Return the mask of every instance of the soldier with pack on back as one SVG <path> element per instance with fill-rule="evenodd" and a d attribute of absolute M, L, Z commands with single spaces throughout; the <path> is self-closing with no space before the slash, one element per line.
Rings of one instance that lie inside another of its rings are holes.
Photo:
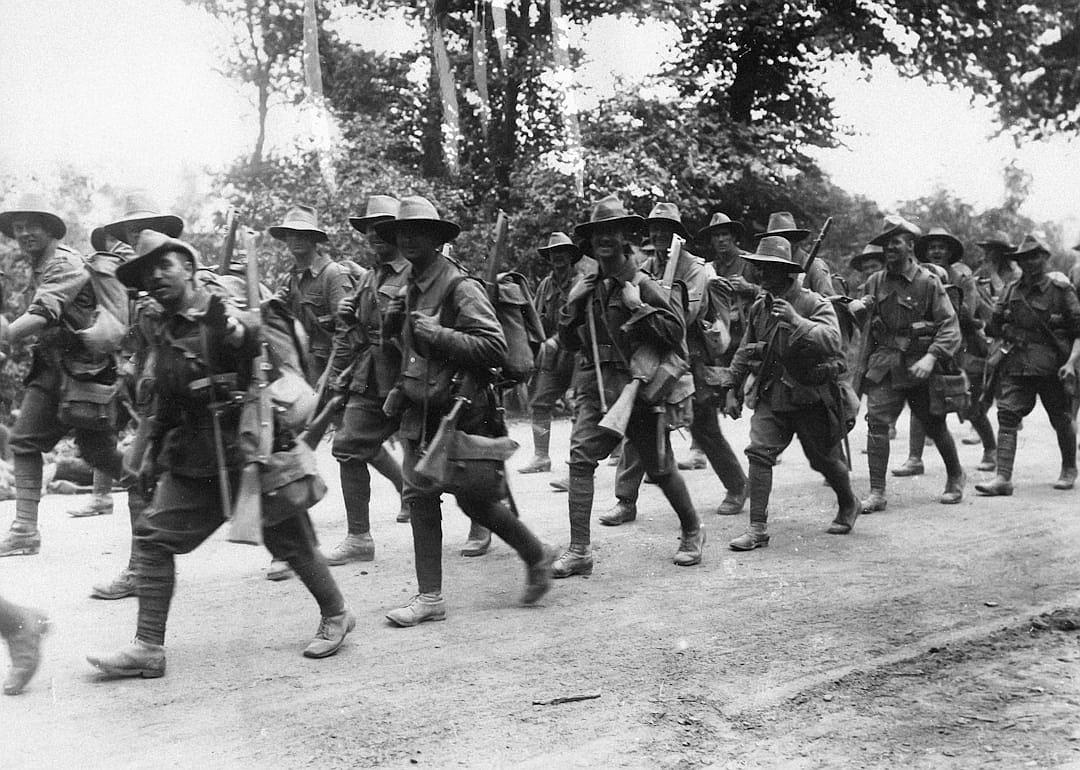
<path fill-rule="evenodd" d="M 990 496 L 1007 496 L 1013 493 L 1012 473 L 1021 421 L 1033 411 L 1037 397 L 1041 400 L 1057 436 L 1061 460 L 1060 476 L 1052 487 L 1059 490 L 1073 489 L 1077 477 L 1075 421 L 1077 397 L 1077 364 L 1080 359 L 1080 303 L 1068 277 L 1059 272 L 1047 272 L 1049 249 L 1038 236 L 1028 235 L 1011 257 L 1019 266 L 1021 277 L 1006 285 L 996 303 L 986 333 L 995 339 L 987 363 L 987 386 L 996 398 L 999 427 L 996 476 L 992 481 L 975 485 L 979 494 Z"/>
<path fill-rule="evenodd" d="M 727 307 L 730 295 L 725 284 L 711 280 L 715 277 L 711 266 L 687 250 L 681 249 L 677 257 L 672 254 L 673 239 L 676 234 L 683 239 L 690 238 L 675 204 L 660 201 L 645 220 L 654 254 L 641 268 L 659 281 L 664 276 L 671 258 L 679 259 L 674 268 L 674 280 L 681 284 L 686 341 L 694 384 L 693 416 L 689 426 L 694 445 L 705 454 L 725 489 L 725 496 L 716 512 L 721 515 L 734 515 L 742 510 L 746 497 L 746 477 L 734 452 L 723 435 L 718 422 L 715 383 L 709 384 L 707 373 L 726 351 L 729 342 L 728 313 L 717 313 L 721 304 Z M 599 518 L 603 525 L 616 526 L 636 519 L 638 493 L 644 477 L 643 463 L 632 443 L 627 443 L 622 453 L 617 472 L 615 492 L 617 500 L 615 506 Z M 719 316 L 725 342 L 711 343 L 715 336 L 707 333 Z"/>
<path fill-rule="evenodd" d="M 376 232 L 412 264 L 406 290 L 385 312 L 382 339 L 401 338 L 403 348 L 400 378 L 383 407 L 389 415 L 400 418 L 399 436 L 404 443 L 404 496 L 410 509 L 418 592 L 405 606 L 387 612 L 388 621 L 403 627 L 446 619 L 442 586 L 442 492 L 450 492 L 473 523 L 489 530 L 513 547 L 527 565 L 526 586 L 520 600 L 523 605 L 535 604 L 549 590 L 553 554 L 501 501 L 509 496 L 505 476 L 505 460 L 512 450 L 491 385 L 495 370 L 506 362 L 507 342 L 486 289 L 442 253 L 442 246 L 457 237 L 461 227 L 440 217 L 432 202 L 418 196 L 402 198 L 397 218 L 375 224 Z M 437 438 L 449 443 L 449 477 L 421 476 L 419 462 L 428 459 Z M 453 422 L 449 437 L 441 426 Z"/>
<path fill-rule="evenodd" d="M 114 479 L 122 477 L 122 459 L 117 447 L 115 424 L 115 396 L 117 372 L 113 350 L 93 349 L 86 339 L 97 318 L 99 304 L 88 265 L 80 255 L 60 242 L 67 230 L 63 221 L 37 194 L 25 195 L 13 208 L 0 212 L 0 233 L 17 241 L 21 256 L 30 262 L 30 281 L 25 293 L 27 309 L 18 319 L 0 329 L 0 346 L 37 336 L 30 370 L 25 380 L 26 390 L 11 437 L 16 490 L 16 513 L 10 530 L 0 543 L 0 556 L 38 554 L 41 541 L 38 526 L 38 510 L 41 493 L 44 453 L 52 450 L 58 441 L 71 431 L 85 461 Z"/>

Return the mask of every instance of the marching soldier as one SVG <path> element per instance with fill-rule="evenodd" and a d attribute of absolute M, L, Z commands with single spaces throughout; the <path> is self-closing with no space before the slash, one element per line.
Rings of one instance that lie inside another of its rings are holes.
<path fill-rule="evenodd" d="M 958 310 L 958 318 L 963 340 L 961 359 L 971 385 L 969 408 L 959 415 L 969 421 L 980 437 L 984 449 L 983 458 L 975 468 L 980 471 L 994 471 L 996 448 L 994 432 L 980 399 L 987 342 L 982 332 L 980 305 L 982 301 L 972 270 L 961 261 L 964 251 L 961 242 L 942 228 L 935 227 L 915 241 L 916 258 L 921 262 L 937 266 L 945 271 L 947 283 L 959 290 L 961 300 Z M 903 465 L 891 472 L 896 476 L 912 476 L 924 473 L 922 457 L 926 436 L 920 423 L 913 419 L 909 430 L 909 456 Z"/>
<path fill-rule="evenodd" d="M 741 391 L 751 372 L 757 375 L 746 397 L 752 401 L 750 444 L 746 451 L 749 461 L 750 524 L 747 532 L 730 542 L 730 549 L 743 551 L 768 546 L 767 517 L 775 461 L 797 435 L 812 468 L 821 473 L 837 495 L 838 513 L 826 532 L 833 534 L 849 534 L 859 513 L 859 503 L 852 491 L 840 441 L 847 432 L 846 404 L 837 383 L 844 368 L 841 330 L 832 303 L 799 284 L 796 277 L 804 268 L 792 260 L 790 245 L 783 237 L 765 236 L 753 256 L 744 257 L 759 266 L 765 296 L 754 302 L 746 331 L 722 384 L 727 388 L 726 411 L 734 419 L 741 413 Z"/>
<path fill-rule="evenodd" d="M 404 494 L 411 514 L 418 592 L 406 605 L 386 613 L 392 623 L 404 627 L 445 619 L 446 611 L 442 591 L 442 549 L 441 494 L 444 490 L 417 473 L 417 464 L 428 442 L 437 436 L 441 419 L 453 411 L 451 392 L 458 380 L 464 406 L 459 406 L 457 431 L 482 438 L 506 435 L 489 385 L 491 369 L 501 366 L 507 351 L 505 338 L 485 289 L 442 254 L 442 246 L 457 237 L 461 227 L 440 217 L 434 206 L 421 196 L 402 198 L 397 218 L 374 224 L 377 235 L 396 246 L 399 254 L 412 264 L 404 297 L 391 305 L 384 317 L 383 339 L 399 337 L 403 344 L 401 377 L 384 407 L 389 414 L 400 415 L 399 435 L 404 445 Z M 501 468 L 495 481 L 466 480 L 452 491 L 460 508 L 475 523 L 495 533 L 515 549 L 527 565 L 526 587 L 520 603 L 535 604 L 550 588 L 552 553 L 500 500 L 508 495 Z M 466 470 L 477 466 L 466 459 Z"/>
<path fill-rule="evenodd" d="M 1006 286 L 996 304 L 986 332 L 996 340 L 988 364 L 988 380 L 995 389 L 999 424 L 996 477 L 988 483 L 975 485 L 979 494 L 990 496 L 1007 496 L 1013 493 L 1012 474 L 1020 423 L 1034 408 L 1036 396 L 1040 398 L 1057 435 L 1061 459 L 1061 473 L 1053 489 L 1068 490 L 1074 487 L 1077 475 L 1076 462 L 1075 400 L 1077 396 L 1077 363 L 1080 358 L 1080 302 L 1068 278 L 1059 272 L 1046 272 L 1050 249 L 1036 236 L 1029 234 L 1011 256 L 1019 266 L 1022 276 Z"/>
<path fill-rule="evenodd" d="M 334 434 L 333 453 L 338 462 L 348 530 L 345 538 L 326 558 L 330 565 L 341 565 L 353 561 L 372 561 L 376 547 L 370 532 L 371 477 L 368 466 L 373 467 L 394 484 L 400 495 L 403 483 L 400 465 L 382 445 L 397 429 L 397 422 L 382 411 L 383 403 L 394 385 L 401 365 L 401 350 L 397 340 L 381 338 L 382 316 L 389 302 L 404 291 L 408 279 L 409 263 L 398 254 L 393 244 L 382 239 L 374 229 L 377 223 L 394 219 L 399 202 L 391 196 L 369 196 L 364 216 L 348 218 L 352 227 L 365 235 L 378 260 L 377 266 L 361 275 L 354 293 L 341 302 L 335 342 L 336 353 L 328 375 L 329 388 L 346 396 L 341 426 Z M 408 510 L 403 504 L 396 520 L 408 522 Z"/>
<path fill-rule="evenodd" d="M 285 243 L 294 261 L 285 286 L 277 295 L 300 322 L 308 336 L 310 348 L 309 382 L 314 385 L 325 372 L 330 357 L 338 305 L 351 291 L 352 281 L 350 272 L 318 250 L 318 244 L 328 242 L 328 235 L 319 227 L 315 208 L 298 204 L 287 212 L 282 223 L 269 228 L 269 235 Z"/>
<path fill-rule="evenodd" d="M 575 355 L 560 346 L 557 332 L 558 315 L 572 286 L 581 274 L 587 274 L 595 271 L 595 264 L 591 258 L 582 256 L 581 251 L 567 235 L 561 232 L 552 232 L 547 244 L 537 249 L 538 254 L 549 263 L 551 271 L 544 276 L 537 288 L 535 302 L 546 338 L 541 347 L 531 403 L 532 430 L 534 445 L 534 458 L 518 470 L 525 474 L 551 471 L 551 460 L 549 454 L 552 410 L 557 400 L 562 397 L 570 387 L 574 373 Z"/>
<path fill-rule="evenodd" d="M 1010 242 L 1006 233 L 996 230 L 986 240 L 977 242 L 983 253 L 981 262 L 975 271 L 976 280 L 984 299 L 984 307 L 989 309 L 983 320 L 989 320 L 989 313 L 992 309 L 996 300 L 1008 284 L 1020 277 L 1020 271 L 1012 256 L 1016 250 L 1016 246 Z"/>
<path fill-rule="evenodd" d="M 600 272 L 575 284 L 560 319 L 559 336 L 568 350 L 580 351 L 585 360 L 577 376 L 576 417 L 571 434 L 569 508 L 571 537 L 569 547 L 554 564 L 554 577 L 592 574 L 594 558 L 590 549 L 590 517 L 593 505 L 595 468 L 622 440 L 618 432 L 602 428 L 603 402 L 614 405 L 635 379 L 651 380 L 655 373 L 638 366 L 638 359 L 645 356 L 662 361 L 674 355 L 687 357 L 683 316 L 676 308 L 682 300 L 683 287 L 679 283 L 672 298 L 655 281 L 628 259 L 626 245 L 645 223 L 640 216 L 628 214 L 614 194 L 596 202 L 589 221 L 575 227 L 575 236 L 590 241 L 592 256 L 598 261 Z M 678 515 L 681 531 L 680 546 L 672 561 L 678 566 L 700 564 L 706 534 L 682 477 L 671 454 L 668 430 L 672 421 L 683 421 L 693 390 L 682 379 L 655 404 L 635 398 L 624 430 L 628 446 L 633 445 L 647 474 L 655 480 Z M 663 367 L 651 366 L 658 374 Z"/>
<path fill-rule="evenodd" d="M 715 355 L 726 351 L 728 344 L 723 344 L 724 351 L 715 351 L 705 339 L 705 325 L 713 326 L 720 302 L 727 303 L 724 288 L 709 280 L 714 277 L 710 265 L 684 249 L 675 268 L 675 281 L 679 282 L 686 298 L 684 317 L 687 347 L 694 377 L 694 402 L 690 432 L 695 444 L 706 456 L 725 488 L 726 494 L 717 511 L 719 515 L 733 515 L 741 512 L 746 500 L 746 477 L 733 451 L 721 431 L 716 412 L 715 390 L 704 378 L 705 367 L 715 364 Z M 617 500 L 615 506 L 599 518 L 603 525 L 616 526 L 636 519 L 638 493 L 645 474 L 644 465 L 633 444 L 628 442 L 624 447 L 617 471 L 615 491 Z M 645 221 L 655 255 L 641 268 L 657 279 L 664 276 L 675 232 L 687 240 L 689 235 L 674 204 L 663 202 L 656 204 Z M 726 327 L 723 331 L 726 338 L 730 331 Z"/>
<path fill-rule="evenodd" d="M 961 335 L 956 313 L 940 280 L 914 259 L 914 241 L 922 234 L 918 227 L 900 217 L 886 217 L 883 231 L 870 242 L 883 247 L 887 269 L 871 276 L 867 282 L 864 296 L 852 303 L 852 309 L 860 319 L 868 315 L 868 336 L 861 390 L 867 397 L 867 420 L 869 427 L 867 450 L 871 489 L 869 496 L 862 504 L 862 513 L 883 511 L 888 503 L 885 495 L 889 448 L 889 430 L 906 403 L 934 442 L 946 466 L 947 478 L 945 489 L 939 500 L 942 504 L 956 504 L 962 499 L 965 478 L 953 439 L 946 426 L 945 415 L 931 414 L 929 378 L 939 366 L 952 360 L 961 346 Z"/>
<path fill-rule="evenodd" d="M 161 677 L 165 672 L 165 628 L 175 584 L 175 555 L 192 552 L 224 523 L 231 501 L 223 499 L 218 482 L 219 462 L 224 462 L 232 490 L 238 490 L 243 453 L 240 444 L 240 406 L 231 393 L 248 381 L 259 346 L 258 317 L 228 310 L 222 297 L 210 294 L 196 279 L 197 261 L 194 249 L 184 242 L 149 230 L 141 233 L 135 258 L 117 269 L 118 278 L 133 289 L 148 291 L 163 309 L 154 334 L 154 409 L 149 417 L 154 427 L 138 473 L 142 485 L 156 484 L 152 503 L 137 522 L 138 624 L 134 643 L 113 654 L 87 656 L 90 663 L 111 676 Z M 267 547 L 275 557 L 288 563 L 316 599 L 322 617 L 314 639 L 303 652 L 306 657 L 320 658 L 335 654 L 356 623 L 315 543 L 315 534 L 306 509 L 264 496 L 262 531 Z M 295 448 L 291 434 L 275 428 L 275 452 Z M 211 403 L 221 400 L 226 404 L 218 411 Z"/>
<path fill-rule="evenodd" d="M 789 241 L 795 261 L 804 264 L 808 254 L 799 246 L 811 235 L 808 230 L 796 227 L 793 215 L 787 211 L 770 213 L 767 230 L 754 236 L 758 238 L 773 236 L 782 237 Z M 806 287 L 824 297 L 838 295 L 832 283 L 832 274 L 827 262 L 820 257 L 816 257 L 807 267 L 802 281 Z"/>
<path fill-rule="evenodd" d="M 179 216 L 162 213 L 159 206 L 145 190 L 137 190 L 128 194 L 125 199 L 123 212 L 118 219 L 94 231 L 92 241 L 96 234 L 107 250 L 129 260 L 141 234 L 144 230 L 151 230 L 177 239 L 182 233 L 185 225 Z M 131 404 L 140 417 L 144 416 L 149 406 L 144 392 L 140 398 L 139 380 L 150 342 L 142 334 L 146 317 L 157 315 L 156 302 L 143 298 L 132 303 L 132 325 L 123 352 L 128 361 L 121 369 L 122 380 L 131 396 Z M 135 571 L 135 524 L 138 517 L 150 502 L 135 485 L 128 489 L 129 516 L 132 538 L 127 565 L 110 581 L 93 584 L 90 597 L 107 600 L 116 600 L 136 595 Z M 94 476 L 95 498 L 99 489 L 110 488 L 115 480 L 96 470 Z"/>
<path fill-rule="evenodd" d="M 50 451 L 62 437 L 72 431 L 83 458 L 93 467 L 101 469 L 113 479 L 122 476 L 122 458 L 117 448 L 115 428 L 74 427 L 59 419 L 63 395 L 87 388 L 99 389 L 115 384 L 117 373 L 113 355 L 90 350 L 81 334 L 94 325 L 97 301 L 83 257 L 60 242 L 66 233 L 65 223 L 36 195 L 25 195 L 15 208 L 0 212 L 0 232 L 17 241 L 21 255 L 29 261 L 31 270 L 25 312 L 9 325 L 0 326 L 0 344 L 6 346 L 31 336 L 37 337 L 20 412 L 11 434 L 16 493 L 16 516 L 8 534 L 0 542 L 0 556 L 31 555 L 39 552 L 38 510 L 42 484 L 43 453 Z"/>
<path fill-rule="evenodd" d="M 851 268 L 859 272 L 863 280 L 855 292 L 855 296 L 862 296 L 867 282 L 871 275 L 885 268 L 883 249 L 875 244 L 867 244 L 859 254 L 852 256 L 849 262 Z"/>

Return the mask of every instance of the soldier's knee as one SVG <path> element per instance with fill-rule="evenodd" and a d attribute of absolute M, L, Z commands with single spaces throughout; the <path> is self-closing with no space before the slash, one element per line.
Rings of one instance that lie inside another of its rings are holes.
<path fill-rule="evenodd" d="M 871 436 L 888 436 L 890 428 L 890 425 L 886 422 L 875 420 L 871 420 L 868 415 L 867 421 L 868 423 L 868 431 Z"/>
<path fill-rule="evenodd" d="M 751 465 L 756 464 L 772 467 L 776 464 L 778 453 L 774 448 L 752 445 L 745 450 L 745 452 Z"/>
<path fill-rule="evenodd" d="M 1000 428 L 1010 430 L 1014 430 L 1018 429 L 1022 418 L 1019 413 L 1007 410 L 1002 410 L 999 406 L 998 415 L 998 420 Z"/>

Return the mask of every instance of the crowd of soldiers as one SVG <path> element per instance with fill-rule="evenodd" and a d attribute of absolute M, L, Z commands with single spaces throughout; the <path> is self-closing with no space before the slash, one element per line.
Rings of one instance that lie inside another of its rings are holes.
<path fill-rule="evenodd" d="M 955 504 L 965 495 L 966 475 L 945 417 L 953 412 L 969 422 L 984 450 L 978 469 L 995 475 L 974 489 L 985 496 L 1011 495 L 1017 432 L 1039 396 L 1058 436 L 1062 467 L 1054 489 L 1072 489 L 1076 479 L 1076 388 L 1080 343 L 1080 302 L 1070 277 L 1048 270 L 1049 247 L 1033 234 L 1016 246 L 1000 232 L 979 243 L 985 257 L 974 272 L 964 263 L 964 245 L 947 231 L 892 216 L 850 264 L 866 281 L 850 292 L 787 212 L 775 212 L 748 253 L 743 224 L 718 211 L 700 231 L 691 234 L 674 203 L 658 201 L 647 218 L 628 212 L 617 196 L 602 197 L 570 235 L 554 231 L 536 251 L 548 270 L 533 296 L 540 329 L 531 388 L 533 456 L 520 473 L 549 473 L 552 411 L 569 394 L 573 417 L 567 477 L 551 484 L 568 495 L 569 543 L 561 552 L 541 542 L 520 517 L 504 473 L 509 453 L 500 371 L 512 353 L 490 285 L 469 276 L 446 248 L 461 231 L 423 197 L 370 196 L 364 213 L 349 220 L 374 257 L 369 269 L 352 270 L 319 250 L 327 238 L 312 207 L 295 206 L 268 233 L 285 245 L 294 263 L 282 288 L 252 290 L 252 272 L 241 263 L 211 271 L 182 235 L 185 224 L 142 193 L 131 196 L 121 217 L 93 231 L 91 259 L 62 244 L 67 225 L 45 202 L 32 194 L 0 214 L 0 234 L 13 239 L 31 268 L 23 315 L 0 326 L 0 345 L 34 339 L 25 392 L 11 434 L 16 493 L 14 522 L 0 544 L 0 556 L 34 555 L 43 547 L 38 522 L 43 454 L 69 433 L 95 471 L 95 496 L 76 516 L 110 513 L 112 484 L 127 489 L 132 535 L 129 562 L 116 578 L 91 589 L 97 599 L 139 599 L 135 641 L 119 651 L 87 656 L 90 663 L 109 676 L 159 677 L 165 673 L 165 628 L 175 584 L 175 555 L 191 552 L 237 512 L 252 457 L 246 395 L 271 381 L 274 409 L 254 495 L 261 499 L 261 536 L 272 556 L 269 579 L 299 578 L 317 603 L 321 621 L 303 655 L 319 659 L 336 653 L 357 623 L 328 567 L 376 558 L 370 518 L 371 467 L 390 481 L 402 497 L 397 520 L 412 528 L 417 590 L 411 601 L 385 615 L 397 627 L 444 619 L 441 494 L 452 493 L 472 524 L 462 556 L 483 556 L 495 534 L 513 547 L 527 566 L 522 605 L 536 604 L 558 579 L 592 573 L 591 527 L 595 470 L 607 457 L 618 458 L 616 499 L 599 523 L 614 527 L 635 521 L 639 486 L 646 480 L 658 486 L 677 516 L 681 536 L 672 563 L 687 567 L 701 564 L 707 531 L 680 471 L 711 467 L 718 479 L 715 515 L 739 516 L 749 502 L 749 525 L 729 546 L 743 552 L 766 546 L 774 467 L 794 437 L 836 496 L 836 515 L 825 532 L 848 535 L 861 515 L 885 510 L 891 431 L 906 403 L 912 414 L 910 455 L 893 475 L 919 475 L 927 437 L 944 459 L 947 475 L 940 503 Z M 348 534 L 324 556 L 307 511 L 325 492 L 307 436 L 314 414 L 334 413 L 333 455 L 338 463 Z M 48 622 L 43 613 L 0 600 L 0 629 L 13 658 L 4 693 L 19 693 L 35 672 Z M 847 441 L 865 396 L 869 493 L 861 501 L 853 491 Z M 746 470 L 721 429 L 720 414 L 735 419 L 752 409 Z M 669 434 L 685 426 L 693 439 L 690 458 L 676 463 Z M 126 308 L 109 310 L 109 281 L 121 283 Z M 401 464 L 386 448 L 395 436 L 404 450 Z M 450 453 L 449 470 L 437 466 L 437 447 Z M 290 366 L 307 378 L 303 388 L 289 382 Z M 118 440 L 124 429 L 135 433 L 124 453 Z M 986 413 L 997 401 L 997 435 Z M 688 250 L 695 243 L 709 252 L 708 261 Z M 125 318 L 119 337 L 109 328 Z"/>

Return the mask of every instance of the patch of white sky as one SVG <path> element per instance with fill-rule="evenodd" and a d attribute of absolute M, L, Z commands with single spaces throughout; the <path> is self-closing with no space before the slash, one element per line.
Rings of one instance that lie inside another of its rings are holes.
<path fill-rule="evenodd" d="M 46 179 L 63 163 L 91 173 L 97 181 L 119 187 L 149 187 L 167 204 L 193 185 L 209 194 L 210 174 L 252 148 L 257 128 L 251 91 L 217 73 L 219 51 L 228 41 L 227 29 L 204 13 L 176 0 L 0 0 L 0 170 L 21 180 Z M 1032 192 L 1026 210 L 1032 217 L 1064 222 L 1067 234 L 1080 229 L 1071 195 L 1080 172 L 1080 147 L 1062 138 L 1015 147 L 1007 137 L 991 138 L 995 121 L 991 107 L 971 103 L 964 93 L 903 79 L 887 65 L 878 65 L 868 80 L 858 68 L 840 61 L 827 63 L 822 73 L 841 123 L 852 128 L 840 148 L 814 152 L 816 159 L 841 187 L 873 198 L 886 208 L 944 186 L 980 208 L 1000 203 L 1004 193 L 1002 168 L 1013 160 L 1033 174 Z M 569 43 L 584 56 L 575 73 L 577 108 L 587 111 L 614 89 L 631 89 L 656 98 L 674 98 L 674 92 L 655 77 L 678 38 L 674 27 L 608 16 L 585 26 L 571 25 Z M 393 57 L 424 44 L 425 30 L 407 24 L 399 14 L 376 20 L 356 18 L 344 5 L 330 22 L 345 39 Z M 270 114 L 268 147 L 283 148 L 310 138 L 310 119 L 293 109 L 278 106 Z M 415 74 L 419 83 L 427 76 L 425 58 Z"/>

